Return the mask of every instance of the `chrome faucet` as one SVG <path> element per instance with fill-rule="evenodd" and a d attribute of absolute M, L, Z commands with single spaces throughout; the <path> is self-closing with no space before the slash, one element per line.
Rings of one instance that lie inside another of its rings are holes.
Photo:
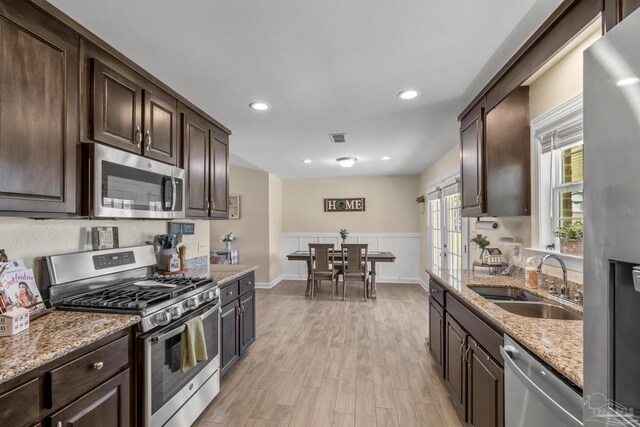
<path fill-rule="evenodd" d="M 563 280 L 562 284 L 560 288 L 560 297 L 564 299 L 569 299 L 569 290 L 567 280 L 567 269 L 565 264 L 563 260 L 554 254 L 548 254 L 543 257 L 538 264 L 537 271 L 541 273 L 542 271 L 542 267 L 544 263 L 548 258 L 552 258 L 558 261 L 562 269 L 563 273 Z"/>

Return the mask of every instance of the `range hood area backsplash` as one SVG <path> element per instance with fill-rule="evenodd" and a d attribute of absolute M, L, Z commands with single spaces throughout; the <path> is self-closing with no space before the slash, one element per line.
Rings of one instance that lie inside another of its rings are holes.
<path fill-rule="evenodd" d="M 46 220 L 6 217 L 0 217 L 0 249 L 5 249 L 10 259 L 23 258 L 28 268 L 34 267 L 36 259 L 43 256 L 91 250 L 90 227 L 109 226 L 117 226 L 118 230 L 120 247 L 139 245 L 153 238 L 157 234 L 163 234 L 168 232 L 168 222 L 160 220 L 104 220 L 66 219 Z M 179 220 L 195 224 L 195 235 L 185 235 L 183 239 L 187 247 L 187 258 L 194 258 L 209 255 L 209 220 Z M 206 243 L 206 249 L 198 250 L 199 243 Z M 39 280 L 37 268 L 33 269 Z"/>

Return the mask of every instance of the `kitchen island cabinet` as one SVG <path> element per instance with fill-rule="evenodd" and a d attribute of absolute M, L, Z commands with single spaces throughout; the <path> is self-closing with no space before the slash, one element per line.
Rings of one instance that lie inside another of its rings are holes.
<path fill-rule="evenodd" d="M 124 426 L 135 425 L 133 406 L 135 401 L 131 392 L 132 370 L 131 327 L 139 321 L 138 316 L 56 311 L 32 322 L 29 332 L 0 338 L 0 425 L 32 425 L 55 426 L 59 425 Z"/>

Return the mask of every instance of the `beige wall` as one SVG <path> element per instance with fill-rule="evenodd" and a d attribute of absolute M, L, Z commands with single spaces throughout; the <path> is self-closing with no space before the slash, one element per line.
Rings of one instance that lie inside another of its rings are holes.
<path fill-rule="evenodd" d="M 263 283 L 270 283 L 269 276 L 269 174 L 262 171 L 231 165 L 229 175 L 229 194 L 240 195 L 240 219 L 220 220 L 211 220 L 210 227 L 211 245 L 213 249 L 223 249 L 225 245 L 218 240 L 222 235 L 232 231 L 237 239 L 231 246 L 239 251 L 239 263 L 260 265 L 260 267 L 256 272 L 256 282 Z"/>
<path fill-rule="evenodd" d="M 344 227 L 350 232 L 375 233 L 408 232 L 419 232 L 419 215 L 415 200 L 420 193 L 418 176 L 385 176 L 379 177 L 330 178 L 320 179 L 282 179 L 282 232 L 337 232 Z M 323 198 L 342 198 L 365 197 L 366 212 L 324 212 Z"/>
<path fill-rule="evenodd" d="M 282 258 L 281 260 L 282 249 L 282 179 L 273 175 L 269 175 L 269 265 L 269 278 L 272 282 L 282 275 Z"/>
<path fill-rule="evenodd" d="M 459 172 L 460 162 L 460 153 L 459 146 L 457 145 L 448 152 L 420 175 L 419 180 L 419 184 L 420 194 L 424 195 L 426 200 L 428 188 L 436 183 L 436 182 L 453 174 Z M 429 262 L 429 258 L 431 253 L 430 249 L 426 208 L 425 213 L 421 212 L 419 218 L 419 223 L 421 238 L 421 263 L 420 267 L 421 275 L 421 279 L 426 283 L 428 276 L 425 271 Z"/>
<path fill-rule="evenodd" d="M 597 29 L 588 36 L 572 50 L 556 63 L 545 71 L 534 81 L 530 85 L 530 117 L 533 119 L 542 113 L 575 97 L 583 92 L 583 51 L 593 43 L 601 36 Z"/>
<path fill-rule="evenodd" d="M 0 218 L 0 248 L 6 249 L 8 255 L 12 258 L 23 258 L 28 267 L 33 267 L 36 257 L 91 250 L 90 228 L 100 226 L 117 226 L 118 230 L 120 246 L 123 247 L 143 244 L 157 234 L 163 234 L 168 232 L 168 222 L 158 220 L 36 220 L 24 218 Z M 185 236 L 184 240 L 187 246 L 187 257 L 192 258 L 200 256 L 207 256 L 209 251 L 209 221 L 201 220 L 183 220 L 189 222 L 195 223 L 195 234 L 191 236 Z M 205 245 L 202 250 L 198 251 L 198 242 Z"/>

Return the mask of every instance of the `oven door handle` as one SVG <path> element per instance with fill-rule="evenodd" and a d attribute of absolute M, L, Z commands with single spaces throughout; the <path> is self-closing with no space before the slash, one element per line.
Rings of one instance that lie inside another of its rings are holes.
<path fill-rule="evenodd" d="M 183 325 L 157 336 L 151 336 L 147 339 L 152 343 L 157 343 L 173 337 L 183 332 L 187 327 L 183 324 Z M 205 312 L 199 316 L 203 321 L 213 314 L 213 313 L 217 313 L 220 307 L 220 302 Z"/>

